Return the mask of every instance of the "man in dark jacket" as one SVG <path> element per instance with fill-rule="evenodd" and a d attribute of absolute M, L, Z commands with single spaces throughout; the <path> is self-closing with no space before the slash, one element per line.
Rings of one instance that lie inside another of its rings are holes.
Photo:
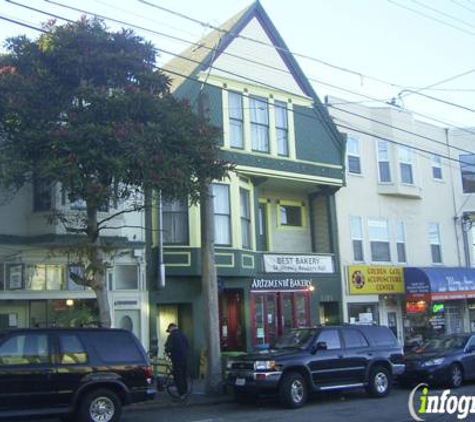
<path fill-rule="evenodd" d="M 169 335 L 165 344 L 165 352 L 169 355 L 172 362 L 174 379 L 180 399 L 185 399 L 188 387 L 187 384 L 187 366 L 188 344 L 186 336 L 180 331 L 175 323 L 170 323 L 166 331 L 170 334 Z"/>

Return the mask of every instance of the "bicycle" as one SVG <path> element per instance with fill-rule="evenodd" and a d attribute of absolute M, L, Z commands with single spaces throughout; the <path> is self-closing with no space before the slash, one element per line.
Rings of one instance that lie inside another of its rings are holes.
<path fill-rule="evenodd" d="M 154 368 L 154 372 L 156 381 L 156 387 L 158 391 L 162 391 L 166 390 L 169 395 L 174 399 L 179 399 L 180 395 L 176 387 L 173 375 L 173 368 L 171 360 L 167 357 L 163 358 L 154 357 L 152 360 L 152 364 Z M 193 384 L 193 380 L 189 374 L 187 374 L 187 392 L 186 390 L 184 401 L 188 398 L 192 391 Z"/>

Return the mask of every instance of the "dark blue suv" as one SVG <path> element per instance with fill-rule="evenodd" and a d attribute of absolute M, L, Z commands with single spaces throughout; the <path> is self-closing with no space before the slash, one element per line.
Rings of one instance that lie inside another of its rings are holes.
<path fill-rule="evenodd" d="M 155 396 L 153 373 L 146 354 L 138 339 L 130 332 L 123 330 L 98 328 L 74 329 L 18 329 L 0 332 L 0 418 L 21 416 L 64 415 L 81 422 L 115 422 L 119 420 L 122 406 L 151 399 Z"/>

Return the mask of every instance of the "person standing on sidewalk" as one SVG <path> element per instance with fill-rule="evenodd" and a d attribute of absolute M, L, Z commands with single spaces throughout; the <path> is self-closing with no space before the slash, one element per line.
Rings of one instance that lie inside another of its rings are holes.
<path fill-rule="evenodd" d="M 173 369 L 173 375 L 177 390 L 181 400 L 185 399 L 188 388 L 187 383 L 187 365 L 188 345 L 188 341 L 185 335 L 180 331 L 175 323 L 170 323 L 166 331 L 169 335 L 165 344 L 165 351 L 171 360 Z"/>

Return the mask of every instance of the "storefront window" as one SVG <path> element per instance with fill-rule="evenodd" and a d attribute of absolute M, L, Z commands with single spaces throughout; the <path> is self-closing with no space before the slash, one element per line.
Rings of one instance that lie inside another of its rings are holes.
<path fill-rule="evenodd" d="M 355 324 L 379 324 L 379 312 L 377 303 L 348 303 L 348 308 L 349 322 Z"/>

